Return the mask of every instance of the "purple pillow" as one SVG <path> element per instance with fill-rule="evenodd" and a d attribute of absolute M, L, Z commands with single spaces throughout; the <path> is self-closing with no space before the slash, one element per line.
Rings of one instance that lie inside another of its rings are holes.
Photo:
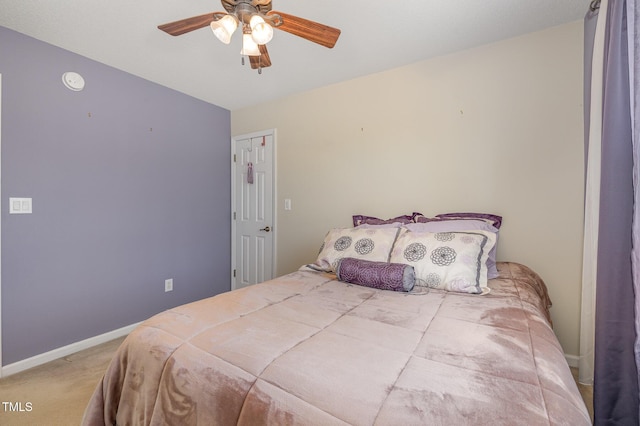
<path fill-rule="evenodd" d="M 414 222 L 414 217 L 422 214 L 415 212 L 410 215 L 404 215 L 389 219 L 382 219 L 375 217 L 363 215 L 356 215 L 352 216 L 353 222 L 353 227 L 358 226 L 363 224 L 376 225 L 388 224 L 398 222 L 404 224 Z"/>
<path fill-rule="evenodd" d="M 499 232 L 498 229 L 491 224 L 483 220 L 463 219 L 437 219 L 433 220 L 428 220 L 403 225 L 403 227 L 413 232 L 430 232 L 434 233 L 443 232 L 451 232 L 475 230 L 482 230 L 494 233 Z"/>
<path fill-rule="evenodd" d="M 502 217 L 498 215 L 493 214 L 481 213 L 449 213 L 445 214 L 440 214 L 436 215 L 437 218 L 448 219 L 469 219 L 484 220 L 489 222 L 497 229 L 501 228 Z"/>
<path fill-rule="evenodd" d="M 366 229 L 387 228 L 401 228 L 401 227 L 406 225 L 410 225 L 412 223 L 393 222 L 392 223 L 376 224 L 371 224 L 365 223 L 357 226 L 354 228 L 361 229 Z"/>
<path fill-rule="evenodd" d="M 336 269 L 336 273 L 338 280 L 345 282 L 384 290 L 401 291 L 411 291 L 415 284 L 415 274 L 414 267 L 406 264 L 370 261 L 347 257 L 340 260 Z"/>

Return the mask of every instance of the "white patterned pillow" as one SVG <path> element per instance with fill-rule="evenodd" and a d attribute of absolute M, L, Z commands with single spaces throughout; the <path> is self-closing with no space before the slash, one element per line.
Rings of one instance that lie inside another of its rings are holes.
<path fill-rule="evenodd" d="M 403 229 L 397 239 L 391 254 L 390 262 L 407 264 L 413 266 L 415 270 L 416 280 L 432 288 L 439 288 L 449 291 L 479 294 L 488 293 L 487 282 L 487 259 L 490 251 L 495 244 L 495 234 L 484 231 L 466 231 L 433 233 L 425 232 L 413 232 Z"/>
<path fill-rule="evenodd" d="M 335 272 L 339 260 L 346 257 L 382 262 L 388 262 L 393 245 L 400 230 L 399 228 L 337 228 L 329 231 L 326 236 L 315 264 L 307 265 L 312 268 L 328 272 Z"/>
<path fill-rule="evenodd" d="M 450 220 L 444 219 L 431 219 L 420 217 L 420 222 L 402 225 L 408 230 L 414 232 L 445 232 L 474 231 L 478 230 L 487 231 L 493 233 L 496 241 L 489 255 L 487 262 L 488 272 L 488 279 L 497 278 L 499 274 L 496 265 L 496 255 L 499 238 L 499 230 L 486 220 L 468 219 L 454 219 Z"/>

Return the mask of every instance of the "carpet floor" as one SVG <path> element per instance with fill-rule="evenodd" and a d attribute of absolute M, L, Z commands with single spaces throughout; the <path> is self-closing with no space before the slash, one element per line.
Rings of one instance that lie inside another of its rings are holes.
<path fill-rule="evenodd" d="M 85 408 L 94 390 L 104 373 L 115 351 L 124 339 L 123 337 L 22 372 L 0 379 L 0 398 L 3 403 L 0 407 L 0 426 L 11 426 L 40 425 L 45 426 L 76 426 L 80 424 Z M 593 418 L 592 400 L 593 396 L 592 387 L 578 384 L 579 389 Z M 573 375 L 577 377 L 577 369 L 572 368 Z M 13 410 L 3 402 L 12 403 Z"/>
<path fill-rule="evenodd" d="M 10 410 L 7 404 L 0 405 L 0 426 L 11 426 L 39 425 L 46 426 L 76 426 L 80 424 L 86 406 L 95 388 L 102 377 L 115 351 L 124 339 L 124 337 L 79 352 L 22 372 L 0 379 L 0 399 L 4 402 L 12 402 L 14 410 L 18 402 L 22 411 Z"/>

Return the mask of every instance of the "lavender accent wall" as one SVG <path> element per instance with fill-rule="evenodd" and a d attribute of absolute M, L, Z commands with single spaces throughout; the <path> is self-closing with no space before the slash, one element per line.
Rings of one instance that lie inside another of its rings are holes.
<path fill-rule="evenodd" d="M 0 72 L 2 76 L 2 339 L 3 361 L 5 365 L 141 321 L 161 310 L 230 290 L 230 111 L 212 105 L 7 29 L 0 26 Z M 33 197 L 33 215 L 8 215 L 8 197 Z M 64 71 L 79 72 L 87 82 L 84 91 L 74 92 L 64 87 L 61 78 Z M 164 279 L 174 278 L 174 292 L 164 293 Z"/>

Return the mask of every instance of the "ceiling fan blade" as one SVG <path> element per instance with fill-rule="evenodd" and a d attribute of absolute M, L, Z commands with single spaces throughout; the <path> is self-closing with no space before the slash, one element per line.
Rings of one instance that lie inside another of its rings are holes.
<path fill-rule="evenodd" d="M 188 18 L 165 24 L 159 25 L 157 28 L 173 36 L 177 36 L 208 26 L 212 22 L 227 14 L 223 12 L 213 12 Z"/>
<path fill-rule="evenodd" d="M 279 15 L 282 19 L 282 24 L 274 27 L 282 30 L 329 48 L 333 48 L 340 36 L 341 30 L 296 16 L 277 11 L 271 11 L 267 15 Z"/>
<path fill-rule="evenodd" d="M 260 56 L 249 56 L 250 60 L 251 68 L 254 69 L 265 68 L 271 66 L 271 62 L 266 45 L 259 45 L 259 49 L 261 54 Z"/>

